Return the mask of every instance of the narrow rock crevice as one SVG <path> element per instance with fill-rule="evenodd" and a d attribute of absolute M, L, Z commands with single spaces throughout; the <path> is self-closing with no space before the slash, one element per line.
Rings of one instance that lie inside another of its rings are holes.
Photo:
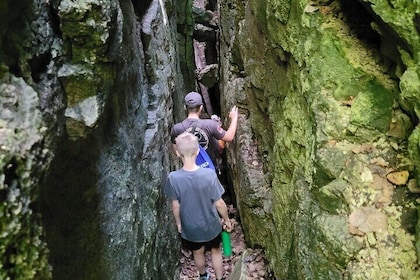
<path fill-rule="evenodd" d="M 217 3 L 206 3 L 202 1 L 194 1 L 193 11 L 195 23 L 193 36 L 194 40 L 194 54 L 196 66 L 195 75 L 196 73 L 197 82 L 205 104 L 205 113 L 203 117 L 209 118 L 213 115 L 217 115 L 221 119 L 229 120 L 228 116 L 221 116 L 221 110 L 219 84 L 219 66 L 220 60 L 218 52 L 218 39 L 219 30 L 217 16 Z M 226 162 L 226 154 L 224 149 L 219 156 L 216 163 L 219 178 L 226 189 L 225 197 L 228 203 L 236 206 L 235 196 L 228 170 L 228 166 Z M 224 123 L 225 128 L 229 123 Z M 212 8 L 215 10 L 208 10 Z"/>
<path fill-rule="evenodd" d="M 219 73 L 220 72 L 219 35 L 218 9 L 216 0 L 205 5 L 204 1 L 194 1 L 193 12 L 195 21 L 193 37 L 195 63 L 196 67 L 195 74 L 199 90 L 203 97 L 205 111 L 202 117 L 207 118 L 217 116 L 221 120 L 225 120 L 228 122 L 223 124 L 223 128 L 229 125 L 229 116 L 222 116 L 222 107 L 220 94 Z M 216 166 L 218 177 L 225 189 L 225 193 L 223 197 L 229 208 L 229 216 L 232 220 L 234 224 L 234 228 L 231 233 L 231 238 L 233 250 L 232 256 L 223 258 L 224 274 L 225 279 L 242 279 L 244 276 L 247 279 L 274 279 L 272 273 L 268 267 L 263 250 L 254 248 L 249 248 L 246 243 L 244 233 L 241 226 L 241 220 L 237 206 L 235 191 L 233 185 L 234 181 L 231 177 L 233 173 L 230 169 L 232 165 L 228 163 L 227 154 L 224 148 L 217 159 Z M 180 279 L 190 279 L 196 277 L 197 273 L 191 253 L 183 250 L 182 249 L 180 259 Z M 209 273 L 214 273 L 211 262 L 210 253 L 206 254 Z"/>
<path fill-rule="evenodd" d="M 341 7 L 337 15 L 339 17 L 343 20 L 348 27 L 351 35 L 363 42 L 372 50 L 373 50 L 378 54 L 377 59 L 384 72 L 396 79 L 405 71 L 405 67 L 401 60 L 401 57 L 397 48 L 397 42 L 402 40 L 396 34 L 390 33 L 390 31 L 386 24 L 381 21 L 371 10 L 368 6 L 356 1 L 341 0 Z"/>

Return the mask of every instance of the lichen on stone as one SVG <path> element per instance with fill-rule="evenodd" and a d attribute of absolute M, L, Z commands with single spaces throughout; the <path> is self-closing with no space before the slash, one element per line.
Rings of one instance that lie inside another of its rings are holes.
<path fill-rule="evenodd" d="M 0 236 L 0 279 L 49 279 L 51 275 L 51 268 L 48 262 L 48 251 L 39 215 L 32 208 L 32 204 L 35 203 L 37 190 L 39 182 L 38 172 L 45 169 L 48 163 L 47 156 L 39 145 L 43 139 L 45 131 L 41 113 L 38 108 L 38 94 L 20 78 L 11 76 L 0 81 L 0 106 L 1 110 L 0 133 L 0 190 L 2 194 L 0 202 L 0 222 L 2 229 Z"/>

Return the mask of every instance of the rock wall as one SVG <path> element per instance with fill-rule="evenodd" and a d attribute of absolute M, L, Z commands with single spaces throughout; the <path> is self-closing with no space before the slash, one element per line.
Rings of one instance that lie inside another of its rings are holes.
<path fill-rule="evenodd" d="M 167 202 L 160 191 L 163 179 L 169 171 L 171 164 L 168 137 L 173 115 L 180 117 L 183 112 L 180 105 L 188 79 L 178 75 L 181 68 L 177 38 L 188 36 L 177 32 L 177 27 L 191 21 L 192 15 L 168 1 L 148 1 L 140 3 L 128 0 L 114 1 L 28 1 L 16 3 L 2 0 L 0 4 L 2 16 L 0 28 L 1 38 L 11 38 L 0 42 L 1 143 L 1 180 L 2 233 L 0 243 L 2 258 L 0 279 L 144 279 L 173 278 L 178 256 L 178 239 Z M 184 17 L 176 16 L 182 12 Z"/>
<path fill-rule="evenodd" d="M 418 3 L 407 1 L 250 1 L 220 1 L 221 51 L 221 83 L 222 103 L 226 110 L 233 104 L 240 104 L 241 119 L 236 143 L 229 147 L 228 154 L 236 196 L 244 230 L 249 246 L 262 247 L 277 279 L 418 279 L 418 248 L 416 253 L 416 230 L 418 203 L 418 160 L 419 52 Z"/>
<path fill-rule="evenodd" d="M 55 36 L 47 35 L 53 33 L 46 6 L 38 2 L 29 4 L 24 2 L 0 1 L 0 148 L 0 217 L 0 251 L 1 255 L 0 279 L 49 279 L 51 275 L 51 267 L 48 263 L 48 247 L 45 241 L 45 232 L 41 224 L 39 197 L 41 180 L 49 166 L 53 153 L 54 135 L 62 133 L 63 129 L 59 124 L 59 112 L 64 112 L 63 95 L 59 94 L 57 77 L 49 74 L 58 70 L 52 61 L 59 39 Z"/>

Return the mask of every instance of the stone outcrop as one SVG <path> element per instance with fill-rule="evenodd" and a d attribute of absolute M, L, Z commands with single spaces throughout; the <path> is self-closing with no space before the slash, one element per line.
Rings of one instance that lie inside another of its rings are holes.
<path fill-rule="evenodd" d="M 232 104 L 238 104 L 242 114 L 236 143 L 229 147 L 228 154 L 236 196 L 247 241 L 250 246 L 262 247 L 277 279 L 366 279 L 371 278 L 392 279 L 397 278 L 410 279 L 419 278 L 415 244 L 419 233 L 415 234 L 417 201 L 407 188 L 407 177 L 419 180 L 418 120 L 419 88 L 419 33 L 416 23 L 418 5 L 412 2 L 366 1 L 250 1 L 221 1 L 220 23 L 222 27 L 221 40 L 220 85 L 225 113 Z M 404 174 L 403 180 L 394 181 L 389 174 Z"/>
<path fill-rule="evenodd" d="M 144 6 L 133 6 L 132 1 L 34 1 L 21 2 L 1 1 L 1 37 L 12 39 L 0 43 L 1 73 L 0 77 L 1 113 L 1 188 L 2 228 L 0 243 L 2 257 L 0 279 L 144 279 L 173 278 L 179 246 L 167 202 L 160 191 L 163 178 L 172 166 L 167 143 L 169 128 L 177 109 L 173 107 L 174 92 L 184 93 L 184 80 L 178 76 L 180 65 L 177 54 L 175 17 L 168 18 L 158 1 L 152 1 Z"/>
<path fill-rule="evenodd" d="M 48 254 L 48 249 L 45 242 L 38 209 L 34 203 L 36 199 L 41 177 L 49 162 L 50 151 L 42 146 L 47 130 L 43 121 L 41 112 L 39 108 L 39 99 L 35 90 L 31 87 L 21 78 L 17 78 L 6 74 L 1 80 L 0 89 L 0 106 L 1 110 L 0 121 L 0 155 L 1 171 L 0 176 L 1 180 L 0 189 L 1 196 L 0 203 L 0 219 L 1 229 L 0 244 L 1 262 L 0 279 L 33 279 L 37 277 L 41 279 L 48 279 L 51 275 L 50 267 L 47 260 Z"/>

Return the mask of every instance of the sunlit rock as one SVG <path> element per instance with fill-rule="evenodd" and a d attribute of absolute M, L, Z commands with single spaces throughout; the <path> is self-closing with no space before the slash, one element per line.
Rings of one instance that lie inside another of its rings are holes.
<path fill-rule="evenodd" d="M 392 172 L 388 174 L 386 176 L 389 181 L 395 185 L 403 185 L 407 183 L 409 175 L 409 172 L 405 170 L 404 171 Z"/>
<path fill-rule="evenodd" d="M 88 133 L 88 129 L 94 127 L 100 115 L 101 110 L 101 106 L 96 96 L 92 96 L 78 103 L 71 107 L 68 107 L 65 112 L 66 119 L 66 127 L 67 133 L 70 138 L 79 138 L 77 137 L 85 138 Z"/>
<path fill-rule="evenodd" d="M 349 222 L 350 226 L 349 229 L 350 233 L 354 234 L 361 235 L 371 232 L 386 231 L 388 226 L 387 222 L 387 218 L 385 214 L 379 211 L 372 207 L 365 207 L 356 210 L 349 215 Z"/>

